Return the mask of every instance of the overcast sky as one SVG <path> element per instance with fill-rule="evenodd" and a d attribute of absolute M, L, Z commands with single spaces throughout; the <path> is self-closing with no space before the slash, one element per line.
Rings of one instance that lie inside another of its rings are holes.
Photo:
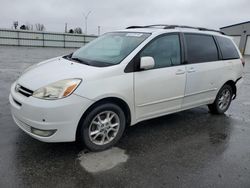
<path fill-rule="evenodd" d="M 26 24 L 44 23 L 47 31 L 56 31 L 63 32 L 66 21 L 69 28 L 81 27 L 84 31 L 85 25 L 83 14 L 92 11 L 88 19 L 88 34 L 97 34 L 97 27 L 101 25 L 101 33 L 117 29 L 122 29 L 130 25 L 138 25 L 164 23 L 169 24 L 181 24 L 186 25 L 207 27 L 217 29 L 223 26 L 246 21 L 250 21 L 250 0 L 174 0 L 170 1 L 166 0 L 124 0 L 120 1 L 116 0 L 0 0 L 1 4 L 0 9 L 0 28 L 10 28 L 15 20 L 19 21 L 19 25 Z"/>

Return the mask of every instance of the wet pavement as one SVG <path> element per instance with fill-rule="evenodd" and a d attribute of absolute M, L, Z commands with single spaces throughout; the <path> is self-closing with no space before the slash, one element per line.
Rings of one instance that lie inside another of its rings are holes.
<path fill-rule="evenodd" d="M 246 57 L 245 80 L 236 100 L 234 100 L 226 114 L 221 116 L 211 115 L 206 106 L 201 107 L 143 122 L 127 129 L 124 136 L 117 145 L 115 151 L 109 151 L 103 154 L 103 158 L 80 149 L 75 143 L 67 143 L 47 144 L 36 140 L 27 135 L 14 124 L 10 114 L 8 96 L 11 84 L 25 68 L 34 63 L 53 57 L 71 52 L 74 49 L 48 48 L 0 47 L 0 168 L 0 187 L 101 187 L 250 187 L 250 64 L 250 57 Z M 117 163 L 110 162 L 113 168 L 102 166 L 100 172 L 90 164 L 96 165 L 93 161 L 95 156 L 98 162 L 107 162 L 108 156 L 114 157 Z M 85 159 L 91 161 L 86 164 Z M 120 155 L 124 160 L 119 159 Z"/>

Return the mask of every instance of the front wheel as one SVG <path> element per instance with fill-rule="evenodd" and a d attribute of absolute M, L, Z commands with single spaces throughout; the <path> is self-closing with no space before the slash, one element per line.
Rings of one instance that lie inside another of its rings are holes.
<path fill-rule="evenodd" d="M 226 112 L 230 105 L 232 100 L 233 92 L 232 87 L 229 85 L 224 85 L 219 91 L 215 100 L 213 104 L 209 104 L 208 107 L 211 113 L 218 114 L 224 114 L 222 113 Z"/>
<path fill-rule="evenodd" d="M 81 143 L 85 145 L 86 147 L 92 151 L 99 151 L 107 149 L 111 147 L 118 142 L 122 135 L 124 131 L 126 123 L 125 116 L 124 112 L 122 110 L 118 105 L 110 103 L 106 103 L 96 107 L 90 112 L 87 115 L 83 121 L 84 122 L 80 124 L 80 139 Z"/>

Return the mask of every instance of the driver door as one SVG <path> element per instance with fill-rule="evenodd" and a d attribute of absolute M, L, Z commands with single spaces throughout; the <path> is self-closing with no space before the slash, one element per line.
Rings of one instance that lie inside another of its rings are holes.
<path fill-rule="evenodd" d="M 148 70 L 144 70 L 140 71 L 134 73 L 134 83 L 135 101 L 136 117 L 138 121 L 155 117 L 166 114 L 172 112 L 180 110 L 185 91 L 186 73 L 185 65 L 181 65 L 181 51 L 180 38 L 178 33 L 176 34 L 168 34 L 157 38 L 152 41 L 140 52 L 139 56 L 142 57 L 149 56 L 154 58 L 155 64 L 154 68 Z"/>

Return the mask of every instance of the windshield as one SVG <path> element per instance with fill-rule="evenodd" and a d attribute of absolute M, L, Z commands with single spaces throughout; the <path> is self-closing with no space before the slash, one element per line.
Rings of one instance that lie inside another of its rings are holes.
<path fill-rule="evenodd" d="M 86 63 L 86 64 L 96 66 L 108 66 L 118 64 L 128 55 L 140 44 L 151 34 L 145 33 L 129 33 L 117 32 L 115 33 L 109 33 L 105 34 L 79 49 L 77 51 L 73 53 L 71 57 L 72 59 L 76 59 Z"/>

